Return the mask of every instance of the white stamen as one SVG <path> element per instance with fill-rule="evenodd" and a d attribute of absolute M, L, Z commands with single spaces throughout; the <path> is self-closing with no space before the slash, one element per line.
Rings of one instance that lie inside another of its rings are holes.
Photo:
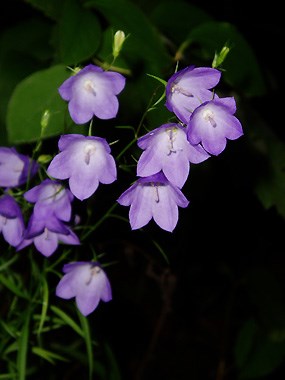
<path fill-rule="evenodd" d="M 44 234 L 44 239 L 46 240 L 50 240 L 49 235 L 49 230 L 45 227 L 43 234 Z"/>
<path fill-rule="evenodd" d="M 6 225 L 8 220 L 7 217 L 5 217 L 1 215 L 0 216 L 0 220 L 2 225 L 5 226 Z"/>
<path fill-rule="evenodd" d="M 85 155 L 84 160 L 87 165 L 89 165 L 91 157 L 95 152 L 96 150 L 95 144 L 90 144 L 90 143 L 85 146 L 84 151 Z"/>
<path fill-rule="evenodd" d="M 84 84 L 84 88 L 89 92 L 93 94 L 95 97 L 96 95 L 95 87 L 92 81 L 90 80 L 86 80 Z"/>
<path fill-rule="evenodd" d="M 173 84 L 171 88 L 171 93 L 177 92 L 182 94 L 183 95 L 189 97 L 193 97 L 193 94 L 192 94 L 188 91 L 184 89 L 184 88 L 177 85 L 178 84 Z"/>
<path fill-rule="evenodd" d="M 211 122 L 209 123 L 214 127 L 218 126 L 217 125 L 214 118 L 214 113 L 209 109 L 205 109 L 202 114 L 203 117 L 205 121 Z"/>
<path fill-rule="evenodd" d="M 150 183 L 152 187 L 153 187 L 155 192 L 154 196 L 156 204 L 157 202 L 158 204 L 160 200 L 159 199 L 158 184 L 152 182 Z"/>
<path fill-rule="evenodd" d="M 167 156 L 169 156 L 173 153 L 177 153 L 177 151 L 181 151 L 184 149 L 180 148 L 176 149 L 174 148 L 174 144 L 177 134 L 178 128 L 174 127 L 170 127 L 172 128 L 168 128 L 165 130 L 169 137 L 169 147 L 168 145 L 169 153 L 168 151 Z"/>
<path fill-rule="evenodd" d="M 95 276 L 99 273 L 101 272 L 101 268 L 97 265 L 93 267 L 91 267 L 90 273 L 90 277 L 86 283 L 86 285 L 89 285 L 91 282 L 94 276 Z"/>

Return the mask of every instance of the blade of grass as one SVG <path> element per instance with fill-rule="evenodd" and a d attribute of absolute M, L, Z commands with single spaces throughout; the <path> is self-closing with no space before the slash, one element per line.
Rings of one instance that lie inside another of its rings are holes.
<path fill-rule="evenodd" d="M 42 281 L 43 298 L 42 305 L 42 310 L 38 328 L 37 335 L 40 335 L 42 331 L 46 318 L 49 300 L 49 294 L 48 285 L 46 280 L 43 276 Z"/>
<path fill-rule="evenodd" d="M 0 376 L 0 380 L 11 380 L 11 379 L 15 380 L 17 379 L 16 375 L 17 376 L 16 374 L 1 374 Z"/>
<path fill-rule="evenodd" d="M 83 331 L 74 320 L 70 317 L 64 312 L 60 309 L 55 306 L 52 305 L 51 308 L 52 311 L 65 322 L 66 325 L 68 325 L 77 333 L 82 337 L 84 337 L 84 333 Z"/>
<path fill-rule="evenodd" d="M 93 366 L 93 357 L 92 342 L 89 325 L 88 319 L 85 317 L 78 311 L 78 313 L 81 324 L 82 329 L 84 333 L 84 339 L 85 341 L 87 354 L 89 367 L 89 380 L 92 380 Z"/>
<path fill-rule="evenodd" d="M 2 271 L 8 267 L 12 264 L 18 259 L 18 255 L 13 256 L 9 261 L 7 261 L 0 265 L 0 271 Z"/>
<path fill-rule="evenodd" d="M 26 371 L 28 346 L 29 334 L 29 328 L 31 313 L 31 312 L 30 308 L 27 312 L 23 327 L 21 331 L 21 333 L 18 340 L 18 349 L 17 362 L 18 376 L 18 380 L 25 380 L 26 378 Z"/>
<path fill-rule="evenodd" d="M 1 274 L 0 275 L 0 282 L 5 286 L 12 292 L 16 295 L 20 297 L 25 299 L 29 299 L 29 297 L 23 292 L 18 288 L 14 282 L 14 281 L 10 275 L 9 279 L 8 277 Z"/>
<path fill-rule="evenodd" d="M 37 355 L 46 360 L 52 364 L 56 364 L 55 360 L 59 360 L 67 362 L 70 361 L 64 357 L 60 355 L 44 349 L 40 347 L 37 346 L 32 348 L 32 352 Z"/>

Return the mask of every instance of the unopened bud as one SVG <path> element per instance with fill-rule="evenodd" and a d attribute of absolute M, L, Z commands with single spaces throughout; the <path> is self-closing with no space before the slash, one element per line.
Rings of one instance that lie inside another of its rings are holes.
<path fill-rule="evenodd" d="M 52 156 L 50 155 L 46 155 L 42 154 L 44 155 L 40 155 L 37 160 L 40 164 L 45 164 L 51 161 L 52 160 Z"/>
<path fill-rule="evenodd" d="M 76 67 L 72 69 L 73 73 L 73 75 L 74 75 L 78 74 L 81 70 L 83 68 L 79 67 Z"/>
<path fill-rule="evenodd" d="M 118 56 L 122 48 L 124 42 L 126 38 L 125 34 L 123 31 L 119 30 L 115 33 L 113 43 L 113 57 L 116 59 Z"/>
<path fill-rule="evenodd" d="M 50 116 L 50 112 L 49 110 L 45 110 L 42 116 L 41 121 L 41 128 L 43 132 L 47 127 L 49 122 Z"/>
<path fill-rule="evenodd" d="M 218 53 L 215 53 L 215 56 L 213 60 L 212 66 L 213 68 L 217 68 L 222 65 L 222 64 L 226 58 L 230 50 L 230 47 L 226 45 L 221 49 L 222 50 Z"/>

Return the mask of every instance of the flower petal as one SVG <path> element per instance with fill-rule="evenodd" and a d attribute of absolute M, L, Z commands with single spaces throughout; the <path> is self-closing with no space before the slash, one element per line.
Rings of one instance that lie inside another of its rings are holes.
<path fill-rule="evenodd" d="M 56 288 L 56 295 L 64 299 L 70 299 L 76 296 L 76 289 L 73 285 L 72 283 L 73 273 L 69 273 L 69 274 L 64 275 L 61 279 Z"/>
<path fill-rule="evenodd" d="M 58 246 L 58 243 L 57 234 L 48 230 L 49 229 L 45 229 L 45 231 L 40 235 L 35 237 L 34 240 L 34 244 L 38 251 L 47 257 L 51 256 L 56 250 Z"/>
<path fill-rule="evenodd" d="M 157 186 L 158 197 L 159 201 L 153 204 L 153 217 L 155 222 L 163 229 L 167 231 L 172 232 L 174 229 L 178 221 L 178 209 L 177 205 L 171 196 L 171 194 L 169 186 Z"/>
<path fill-rule="evenodd" d="M 67 79 L 59 88 L 59 92 L 63 99 L 69 102 L 68 107 L 70 115 L 73 120 L 76 124 L 84 124 L 91 120 L 93 116 L 103 119 L 109 119 L 113 118 L 117 115 L 119 104 L 117 96 L 123 89 L 125 85 L 125 79 L 120 73 L 108 71 L 104 71 L 101 67 L 89 64 L 78 72 L 77 74 Z"/>
<path fill-rule="evenodd" d="M 149 223 L 152 218 L 152 214 L 153 192 L 153 188 L 150 186 L 142 186 L 140 185 L 134 189 L 135 192 L 133 196 L 133 201 L 130 208 L 129 215 L 130 222 L 132 230 L 138 229 L 144 226 Z"/>
<path fill-rule="evenodd" d="M 23 239 L 24 229 L 24 225 L 23 221 L 17 218 L 13 218 L 15 219 L 7 219 L 5 225 L 2 230 L 3 236 L 6 241 L 12 246 L 15 247 L 20 244 L 20 243 Z"/>

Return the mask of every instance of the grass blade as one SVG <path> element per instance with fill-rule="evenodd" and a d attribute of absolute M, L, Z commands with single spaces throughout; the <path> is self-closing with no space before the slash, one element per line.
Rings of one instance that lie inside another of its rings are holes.
<path fill-rule="evenodd" d="M 28 310 L 24 323 L 21 333 L 18 340 L 18 349 L 17 362 L 18 376 L 18 380 L 25 380 L 26 378 L 26 371 L 27 355 L 28 347 L 29 331 L 29 327 L 31 312 L 32 311 Z"/>
<path fill-rule="evenodd" d="M 75 321 L 64 312 L 60 309 L 54 306 L 51 306 L 51 310 L 59 317 L 64 321 L 66 325 L 68 325 L 76 332 L 82 337 L 84 337 L 84 333 L 82 330 Z"/>

